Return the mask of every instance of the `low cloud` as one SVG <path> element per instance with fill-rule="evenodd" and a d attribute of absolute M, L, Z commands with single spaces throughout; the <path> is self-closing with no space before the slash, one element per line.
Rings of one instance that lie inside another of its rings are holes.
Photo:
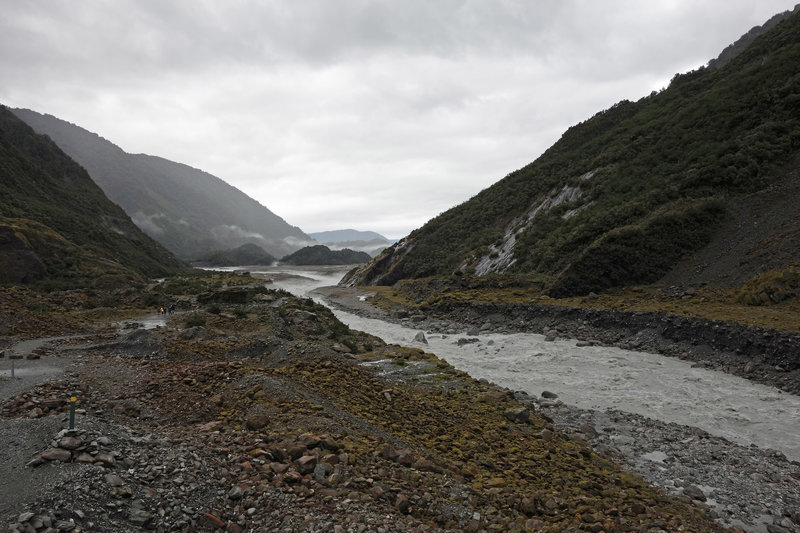
<path fill-rule="evenodd" d="M 319 245 L 320 243 L 316 241 L 312 240 L 306 240 L 300 239 L 292 236 L 288 236 L 283 239 L 284 243 L 293 248 L 301 248 L 311 246 Z"/>
<path fill-rule="evenodd" d="M 132 221 L 145 233 L 152 236 L 159 236 L 164 234 L 164 230 L 157 222 L 158 219 L 167 220 L 167 217 L 163 214 L 157 214 L 147 215 L 140 211 L 139 211 L 131 216 Z"/>
<path fill-rule="evenodd" d="M 235 225 L 220 225 L 212 228 L 210 231 L 213 237 L 219 241 L 223 242 L 232 241 L 255 240 L 266 242 L 269 241 L 262 234 L 245 230 Z"/>

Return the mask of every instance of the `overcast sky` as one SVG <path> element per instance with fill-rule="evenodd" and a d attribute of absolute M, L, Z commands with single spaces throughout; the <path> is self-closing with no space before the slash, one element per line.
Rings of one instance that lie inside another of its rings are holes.
<path fill-rule="evenodd" d="M 51 114 L 102 135 L 128 152 L 156 155 L 205 170 L 229 182 L 305 232 L 350 228 L 375 231 L 397 239 L 441 212 L 464 201 L 512 171 L 534 160 L 570 126 L 623 99 L 636 100 L 667 85 L 673 74 L 700 67 L 752 27 L 793 6 L 796 0 L 359 0 L 218 1 L 214 0 L 0 0 L 0 104 Z"/>

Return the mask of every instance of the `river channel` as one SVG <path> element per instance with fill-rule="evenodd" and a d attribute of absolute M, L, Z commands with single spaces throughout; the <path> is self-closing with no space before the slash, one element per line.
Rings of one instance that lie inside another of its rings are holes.
<path fill-rule="evenodd" d="M 428 344 L 413 341 L 419 330 L 334 309 L 335 316 L 352 328 L 378 336 L 388 343 L 419 347 L 433 353 L 476 378 L 483 378 L 502 386 L 536 395 L 546 390 L 556 393 L 561 401 L 581 408 L 602 410 L 612 408 L 667 422 L 696 427 L 740 444 L 780 450 L 791 460 L 800 460 L 800 398 L 723 372 L 694 367 L 685 361 L 660 355 L 601 346 L 577 347 L 575 340 L 559 340 L 548 342 L 539 334 L 481 334 L 477 343 L 458 345 L 456 341 L 467 334 L 446 336 L 425 332 Z M 345 272 L 338 270 L 280 270 L 298 276 L 275 280 L 274 285 L 304 297 L 314 297 L 313 289 L 336 284 Z M 277 270 L 265 269 L 262 273 L 269 274 Z"/>

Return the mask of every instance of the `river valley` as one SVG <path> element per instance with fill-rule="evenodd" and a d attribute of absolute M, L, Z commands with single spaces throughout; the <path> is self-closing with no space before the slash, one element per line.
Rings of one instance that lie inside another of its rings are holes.
<path fill-rule="evenodd" d="M 426 333 L 426 344 L 413 340 L 420 330 L 377 319 L 363 317 L 340 309 L 333 309 L 338 318 L 352 328 L 373 334 L 388 342 L 424 348 L 478 379 L 486 379 L 502 386 L 537 396 L 544 391 L 555 392 L 565 403 L 585 409 L 616 409 L 663 421 L 696 427 L 739 444 L 779 450 L 792 460 L 800 460 L 800 397 L 721 372 L 698 367 L 682 360 L 660 355 L 600 346 L 576 346 L 575 340 L 561 339 L 547 342 L 543 335 L 482 333 L 476 342 L 458 343 L 467 333 L 447 335 Z M 313 289 L 337 284 L 344 271 L 280 271 L 297 275 L 274 280 L 275 285 L 299 296 L 314 296 Z"/>
<path fill-rule="evenodd" d="M 738 526 L 749 532 L 796 531 L 797 516 L 792 514 L 800 496 L 800 397 L 745 379 L 671 357 L 604 346 L 578 346 L 574 339 L 546 340 L 542 334 L 482 332 L 471 336 L 455 325 L 446 334 L 365 316 L 332 306 L 337 317 L 353 329 L 369 332 L 391 343 L 417 347 L 433 353 L 476 378 L 485 379 L 518 392 L 518 397 L 531 397 L 532 403 L 577 437 L 590 441 L 593 447 L 667 491 L 701 502 L 725 524 Z M 250 273 L 273 280 L 273 285 L 330 305 L 320 288 L 336 285 L 344 271 L 340 270 L 284 270 Z M 557 395 L 557 401 L 540 397 L 544 391 Z M 418 340 L 422 330 L 426 340 Z"/>

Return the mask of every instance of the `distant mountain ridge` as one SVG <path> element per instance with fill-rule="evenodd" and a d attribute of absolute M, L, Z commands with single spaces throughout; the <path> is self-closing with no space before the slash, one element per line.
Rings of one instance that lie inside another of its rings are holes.
<path fill-rule="evenodd" d="M 791 10 L 776 14 L 763 24 L 754 27 L 733 43 L 729 45 L 715 58 L 708 62 L 708 68 L 720 68 L 744 50 L 751 43 L 758 37 L 775 26 L 780 22 L 800 10 L 800 3 Z"/>
<path fill-rule="evenodd" d="M 347 249 L 365 252 L 371 256 L 374 256 L 395 242 L 375 232 L 369 231 L 362 231 L 349 229 L 310 233 L 310 237 L 334 250 L 340 250 Z"/>
<path fill-rule="evenodd" d="M 337 243 L 351 241 L 368 241 L 379 240 L 389 243 L 393 242 L 380 234 L 372 231 L 364 231 L 349 229 L 335 230 L 310 233 L 308 235 L 317 241 L 324 244 L 331 243 Z"/>
<path fill-rule="evenodd" d="M 138 279 L 170 275 L 189 268 L 165 249 L 142 232 L 121 208 L 111 202 L 83 169 L 48 138 L 39 134 L 4 107 L 0 105 L 0 284 L 43 283 L 66 288 L 89 286 L 102 287 L 119 287 Z"/>
<path fill-rule="evenodd" d="M 348 285 L 392 285 L 401 280 L 465 275 L 512 276 L 539 286 L 550 296 L 566 297 L 668 279 L 674 283 L 735 287 L 756 276 L 800 262 L 800 77 L 800 12 L 781 20 L 720 68 L 705 68 L 675 76 L 667 89 L 634 102 L 623 101 L 566 131 L 559 140 L 534 162 L 513 172 L 469 200 L 437 216 L 368 263 L 351 271 L 341 283 Z"/>
<path fill-rule="evenodd" d="M 144 232 L 184 259 L 192 259 L 215 250 L 232 248 L 247 243 L 257 244 L 272 255 L 279 257 L 297 250 L 312 240 L 297 227 L 292 226 L 244 193 L 209 173 L 155 156 L 127 153 L 117 146 L 96 134 L 55 117 L 24 109 L 14 109 L 14 113 L 38 132 L 48 135 L 68 154 L 85 168 L 110 199 L 120 205 Z"/>

